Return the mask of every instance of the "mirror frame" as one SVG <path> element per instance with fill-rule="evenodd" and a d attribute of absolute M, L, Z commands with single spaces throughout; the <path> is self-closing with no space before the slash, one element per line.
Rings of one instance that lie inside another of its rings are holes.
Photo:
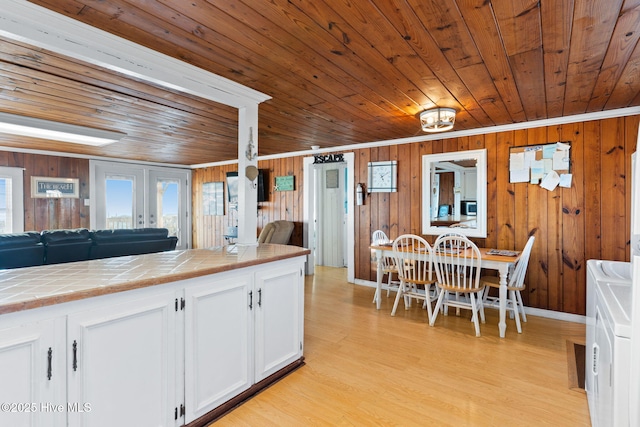
<path fill-rule="evenodd" d="M 422 156 L 422 235 L 439 235 L 454 231 L 469 237 L 474 237 L 487 238 L 487 154 L 486 149 L 472 150 L 426 155 Z M 432 164 L 436 162 L 469 160 L 470 159 L 475 159 L 477 163 L 477 179 L 476 183 L 477 187 L 476 198 L 478 208 L 476 222 L 477 220 L 477 228 L 453 228 L 442 226 L 437 226 L 431 225 L 430 208 L 431 197 L 430 196 L 431 185 L 430 181 Z"/>

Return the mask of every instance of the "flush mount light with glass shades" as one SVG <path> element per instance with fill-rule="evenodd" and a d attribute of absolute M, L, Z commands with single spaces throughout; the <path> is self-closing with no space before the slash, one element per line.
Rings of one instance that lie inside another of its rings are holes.
<path fill-rule="evenodd" d="M 455 120 L 456 111 L 451 108 L 439 107 L 423 111 L 419 114 L 422 130 L 426 132 L 440 132 L 447 131 L 453 128 Z"/>
<path fill-rule="evenodd" d="M 0 113 L 0 133 L 25 136 L 95 146 L 100 146 L 118 142 L 127 135 L 123 133 L 109 131 L 81 126 L 22 116 L 6 113 Z"/>

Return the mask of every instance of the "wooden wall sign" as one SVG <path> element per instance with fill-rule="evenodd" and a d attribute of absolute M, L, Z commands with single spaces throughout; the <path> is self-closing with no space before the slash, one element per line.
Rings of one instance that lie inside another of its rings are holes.
<path fill-rule="evenodd" d="M 31 176 L 31 198 L 79 198 L 79 179 L 75 178 L 54 178 Z"/>

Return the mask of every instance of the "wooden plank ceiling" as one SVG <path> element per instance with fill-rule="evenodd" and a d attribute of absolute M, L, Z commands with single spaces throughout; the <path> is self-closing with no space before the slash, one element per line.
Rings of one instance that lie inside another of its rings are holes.
<path fill-rule="evenodd" d="M 434 105 L 457 109 L 456 131 L 640 105 L 640 0 L 439 0 L 269 0 L 170 0 L 148 1 L 34 0 L 30 1 L 271 95 L 272 99 L 260 105 L 259 130 L 259 154 L 264 155 L 307 150 L 313 145 L 330 147 L 421 135 L 417 113 Z M 0 136 L 0 145 L 189 165 L 228 160 L 237 158 L 237 114 L 234 109 L 178 93 L 171 93 L 68 58 L 6 40 L 0 40 L 0 111 L 126 132 L 128 136 L 121 142 L 100 148 Z"/>

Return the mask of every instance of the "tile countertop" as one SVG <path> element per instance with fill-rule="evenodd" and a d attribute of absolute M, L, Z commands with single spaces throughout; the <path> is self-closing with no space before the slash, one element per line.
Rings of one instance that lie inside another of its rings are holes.
<path fill-rule="evenodd" d="M 292 246 L 269 244 L 262 244 L 255 246 L 229 246 L 207 249 L 181 250 L 134 256 L 129 256 L 5 270 L 0 270 L 0 314 L 8 313 L 145 287 L 192 278 L 309 254 L 309 249 Z"/>

